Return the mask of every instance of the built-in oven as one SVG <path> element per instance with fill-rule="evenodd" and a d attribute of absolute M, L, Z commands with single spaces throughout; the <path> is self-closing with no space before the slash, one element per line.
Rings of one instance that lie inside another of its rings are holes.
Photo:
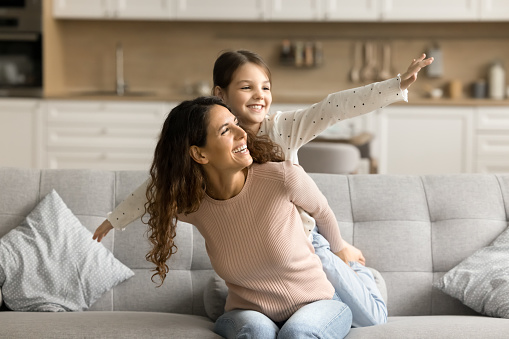
<path fill-rule="evenodd" d="M 42 96 L 43 77 L 42 62 L 42 0 L 0 0 L 0 96 L 9 97 L 38 97 Z"/>

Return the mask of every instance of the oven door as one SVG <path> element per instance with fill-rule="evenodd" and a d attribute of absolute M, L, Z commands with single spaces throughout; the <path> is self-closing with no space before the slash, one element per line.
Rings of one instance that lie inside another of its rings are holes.
<path fill-rule="evenodd" d="M 4 33 L 0 32 L 0 96 L 17 97 L 40 97 L 42 94 L 42 38 L 40 33 Z"/>

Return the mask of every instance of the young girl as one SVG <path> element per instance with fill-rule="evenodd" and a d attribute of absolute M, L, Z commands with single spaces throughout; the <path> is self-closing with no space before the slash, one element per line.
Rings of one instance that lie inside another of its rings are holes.
<path fill-rule="evenodd" d="M 272 82 L 269 69 L 262 59 L 254 53 L 243 50 L 223 53 L 216 61 L 213 69 L 214 95 L 219 97 L 229 106 L 243 128 L 259 136 L 267 135 L 272 141 L 281 146 L 285 159 L 298 164 L 297 152 L 299 148 L 314 138 L 330 126 L 343 120 L 376 110 L 394 102 L 403 100 L 407 101 L 407 89 L 416 79 L 421 68 L 430 64 L 432 59 L 425 59 L 425 55 L 413 60 L 408 69 L 403 75 L 378 83 L 330 94 L 323 100 L 306 109 L 286 112 L 268 113 L 272 102 L 271 89 Z M 353 299 L 350 305 L 354 316 L 354 326 L 367 326 L 385 322 L 387 313 L 385 304 L 380 296 L 370 272 L 363 267 L 365 260 L 360 250 L 346 243 L 341 258 L 345 263 L 350 263 L 357 274 L 351 275 L 351 269 L 346 270 L 338 258 L 329 250 L 326 240 L 315 230 L 312 235 L 313 245 L 322 262 L 325 271 L 342 299 L 349 300 L 352 292 L 362 297 Z M 145 211 L 147 181 L 115 209 L 109 217 L 101 224 L 100 229 L 121 228 L 142 216 Z M 302 210 L 299 210 L 306 234 L 310 235 L 315 226 L 315 220 Z M 355 283 L 355 287 L 353 292 L 351 283 Z"/>
<path fill-rule="evenodd" d="M 176 249 L 175 242 L 177 220 L 193 223 L 204 237 L 208 255 L 215 270 L 226 282 L 229 290 L 224 314 L 216 321 L 215 332 L 226 338 L 244 337 L 263 338 L 342 338 L 349 332 L 351 325 L 351 311 L 335 294 L 334 288 L 325 275 L 320 262 L 302 229 L 302 221 L 297 211 L 297 206 L 307 211 L 317 220 L 319 229 L 331 245 L 332 251 L 341 252 L 344 246 L 336 219 L 325 198 L 309 176 L 299 167 L 284 159 L 269 138 L 248 137 L 224 103 L 216 96 L 183 102 L 171 111 L 165 122 L 156 148 L 148 186 L 146 190 L 149 232 L 152 248 L 146 258 L 156 265 L 154 276 L 159 276 L 162 285 L 169 269 L 166 263 Z M 97 231 L 94 236 L 101 239 L 109 230 Z M 273 159 L 281 162 L 266 162 Z"/>

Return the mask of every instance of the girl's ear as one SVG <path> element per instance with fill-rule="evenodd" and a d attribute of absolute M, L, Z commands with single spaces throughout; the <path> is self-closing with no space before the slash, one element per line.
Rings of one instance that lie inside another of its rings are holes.
<path fill-rule="evenodd" d="M 202 153 L 201 149 L 197 146 L 194 145 L 190 147 L 189 151 L 190 155 L 194 161 L 198 163 L 203 165 L 208 163 L 208 160 L 206 156 Z"/>
<path fill-rule="evenodd" d="M 224 92 L 220 86 L 215 86 L 214 89 L 214 96 L 218 97 L 224 101 Z"/>

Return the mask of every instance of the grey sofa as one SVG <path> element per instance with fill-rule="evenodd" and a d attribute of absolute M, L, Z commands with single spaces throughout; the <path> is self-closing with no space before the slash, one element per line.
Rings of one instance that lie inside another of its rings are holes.
<path fill-rule="evenodd" d="M 351 330 L 348 338 L 506 338 L 509 334 L 509 320 L 482 316 L 432 287 L 432 283 L 476 250 L 490 243 L 508 226 L 509 202 L 509 175 L 464 175 L 412 176 L 311 174 L 327 198 L 338 219 L 344 238 L 364 251 L 368 265 L 380 271 L 387 285 L 389 317 L 388 324 Z M 206 253 L 203 239 L 194 227 L 185 223 L 179 226 L 177 238 L 178 251 L 169 264 L 171 271 L 163 286 L 157 289 L 151 281 L 151 265 L 144 258 L 149 245 L 144 237 L 145 225 L 138 221 L 122 232 L 112 231 L 103 242 L 119 260 L 131 268 L 136 275 L 106 293 L 88 311 L 63 313 L 26 313 L 7 311 L 4 305 L 0 317 L 0 338 L 36 337 L 41 338 L 215 338 L 212 321 L 207 318 L 203 295 L 208 281 L 214 274 Z M 107 213 L 146 178 L 146 173 L 79 170 L 36 170 L 0 168 L 0 237 L 16 226 L 53 187 L 83 224 L 92 231 L 101 223 Z"/>

